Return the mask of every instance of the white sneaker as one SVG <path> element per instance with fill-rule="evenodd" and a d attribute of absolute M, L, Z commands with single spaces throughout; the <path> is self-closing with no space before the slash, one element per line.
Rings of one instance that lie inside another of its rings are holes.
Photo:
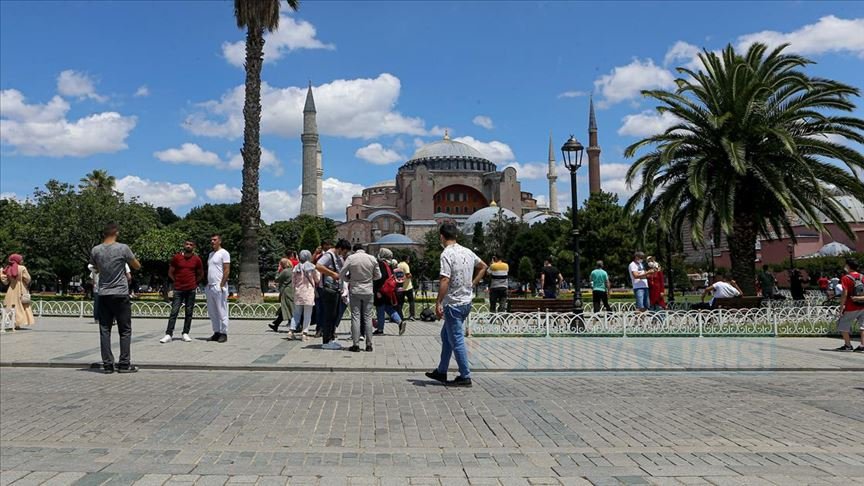
<path fill-rule="evenodd" d="M 163 344 L 171 342 L 173 339 L 171 335 L 166 334 L 163 338 L 158 341 Z"/>
<path fill-rule="evenodd" d="M 359 337 L 359 341 L 365 341 L 365 336 L 360 335 L 362 336 Z"/>
<path fill-rule="evenodd" d="M 185 342 L 190 342 L 192 341 L 191 337 L 187 334 L 184 333 L 182 336 L 182 340 Z"/>
<path fill-rule="evenodd" d="M 342 346 L 335 340 L 323 345 L 322 344 L 322 349 L 331 350 L 342 350 Z"/>

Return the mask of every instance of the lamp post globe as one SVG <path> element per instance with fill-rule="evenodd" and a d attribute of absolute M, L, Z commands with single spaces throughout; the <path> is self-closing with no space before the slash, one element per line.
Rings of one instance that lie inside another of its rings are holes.
<path fill-rule="evenodd" d="M 573 312 L 578 315 L 582 315 L 583 307 L 581 287 L 579 237 L 577 204 L 578 200 L 577 189 L 577 179 L 576 172 L 581 167 L 584 150 L 583 146 L 572 134 L 561 148 L 563 163 L 570 173 L 571 197 L 571 224 L 572 228 L 571 233 L 572 240 L 574 281 L 573 296 Z M 580 324 L 579 328 L 580 330 L 584 327 Z M 571 330 L 575 328 L 571 324 Z"/>

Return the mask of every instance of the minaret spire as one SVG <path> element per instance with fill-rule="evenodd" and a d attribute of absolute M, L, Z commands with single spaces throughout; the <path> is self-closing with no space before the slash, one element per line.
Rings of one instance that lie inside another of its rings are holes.
<path fill-rule="evenodd" d="M 598 141 L 598 132 L 592 94 L 589 103 L 589 144 L 587 151 L 589 162 L 589 189 L 591 194 L 595 194 L 601 192 L 600 177 L 600 156 L 601 150 Z"/>
<path fill-rule="evenodd" d="M 550 130 L 549 143 L 548 168 L 547 178 L 549 185 L 549 201 L 548 205 L 551 212 L 556 213 L 558 212 L 557 194 L 557 172 L 551 131 Z"/>
<path fill-rule="evenodd" d="M 302 190 L 300 214 L 314 215 L 321 216 L 323 212 L 321 203 L 320 174 L 321 166 L 319 137 L 317 127 L 317 112 L 315 106 L 311 82 L 310 80 L 303 112 L 303 133 L 301 134 L 303 163 L 302 170 Z"/>

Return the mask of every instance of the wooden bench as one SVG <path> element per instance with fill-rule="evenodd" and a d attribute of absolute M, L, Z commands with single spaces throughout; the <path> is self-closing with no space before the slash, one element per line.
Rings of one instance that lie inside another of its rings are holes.
<path fill-rule="evenodd" d="M 507 308 L 508 312 L 513 313 L 542 312 L 565 313 L 569 313 L 573 312 L 573 301 L 562 299 L 512 299 L 508 299 Z"/>
<path fill-rule="evenodd" d="M 748 309 L 761 307 L 761 305 L 763 298 L 759 296 L 743 296 L 741 297 L 737 297 L 720 299 L 716 299 L 714 305 L 714 309 Z"/>

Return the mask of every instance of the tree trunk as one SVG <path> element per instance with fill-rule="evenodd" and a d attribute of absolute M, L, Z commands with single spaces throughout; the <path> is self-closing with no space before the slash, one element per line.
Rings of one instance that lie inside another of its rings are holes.
<path fill-rule="evenodd" d="M 238 298 L 241 302 L 252 303 L 263 303 L 259 273 L 258 229 L 260 222 L 259 186 L 261 101 L 260 97 L 264 42 L 263 28 L 250 26 L 247 33 L 246 46 L 246 68 L 244 115 L 244 142 L 241 151 L 243 159 L 241 213 L 242 240 L 241 245 Z"/>
<path fill-rule="evenodd" d="M 735 216 L 732 234 L 727 235 L 730 254 L 732 276 L 745 295 L 756 296 L 755 282 L 756 274 L 756 260 L 757 226 L 756 221 L 757 215 L 752 214 L 752 206 L 736 201 Z"/>

